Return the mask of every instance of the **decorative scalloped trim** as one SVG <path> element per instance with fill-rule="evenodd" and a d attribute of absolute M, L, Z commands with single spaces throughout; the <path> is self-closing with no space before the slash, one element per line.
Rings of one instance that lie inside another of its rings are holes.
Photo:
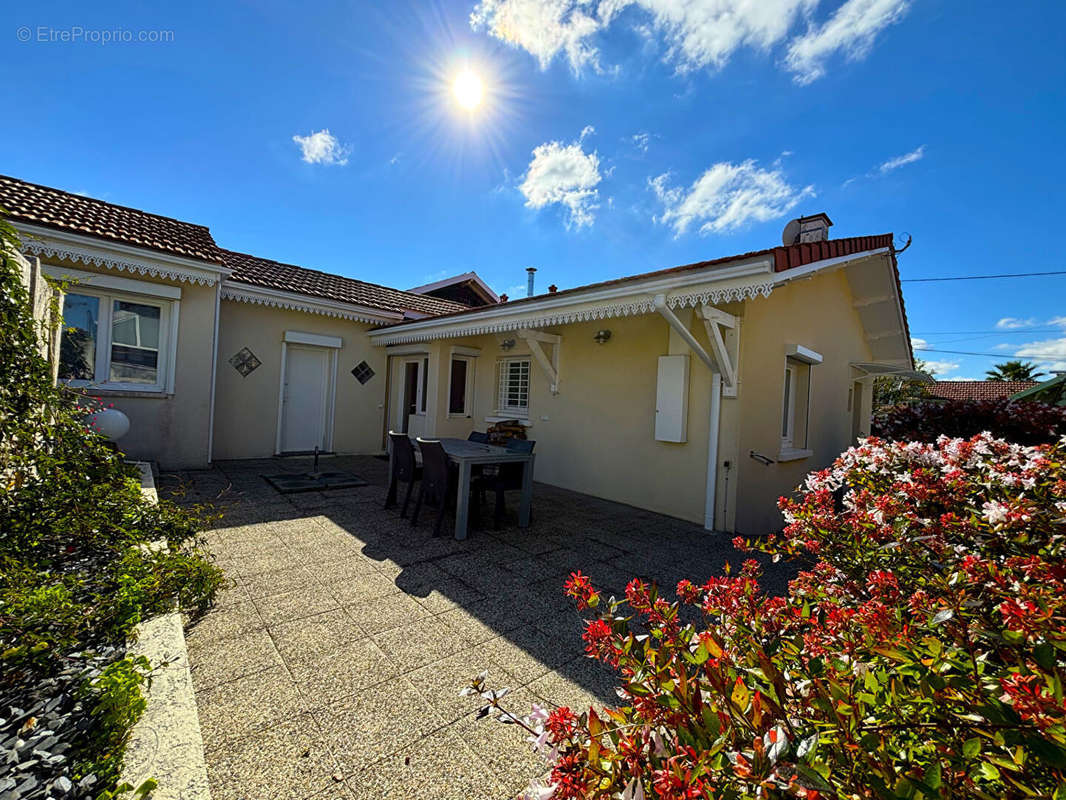
<path fill-rule="evenodd" d="M 655 313 L 655 306 L 651 296 L 637 300 L 570 311 L 560 311 L 536 316 L 471 324 L 448 329 L 444 332 L 420 332 L 385 334 L 377 340 L 383 345 L 410 344 L 444 338 L 455 338 L 512 331 L 527 328 L 535 328 Z M 707 289 L 697 292 L 677 295 L 666 298 L 670 307 L 694 306 L 698 304 L 732 302 L 769 296 L 774 286 L 772 280 L 755 284 Z"/>
<path fill-rule="evenodd" d="M 382 318 L 332 308 L 310 302 L 303 302 L 264 295 L 252 292 L 241 291 L 223 286 L 221 293 L 222 299 L 249 303 L 287 310 L 292 310 L 316 314 L 329 317 L 374 324 L 382 323 Z"/>
<path fill-rule="evenodd" d="M 218 276 L 205 272 L 187 270 L 177 266 L 162 267 L 137 261 L 127 260 L 88 249 L 83 249 L 68 245 L 56 245 L 33 239 L 25 239 L 21 248 L 24 253 L 41 257 L 67 260 L 86 265 L 138 273 L 154 277 L 209 286 L 213 286 L 218 281 Z"/>

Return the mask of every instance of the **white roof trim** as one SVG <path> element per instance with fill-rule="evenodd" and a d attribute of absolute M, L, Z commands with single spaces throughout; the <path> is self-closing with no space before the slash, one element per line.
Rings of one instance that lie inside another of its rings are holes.
<path fill-rule="evenodd" d="M 469 281 L 473 282 L 489 296 L 493 302 L 498 303 L 500 298 L 473 270 L 462 274 L 450 277 L 428 284 L 412 288 L 406 291 L 419 294 L 427 294 L 435 290 Z"/>
<path fill-rule="evenodd" d="M 221 297 L 225 300 L 244 302 L 278 308 L 322 315 L 331 317 L 375 324 L 399 321 L 404 317 L 400 314 L 347 303 L 226 280 L 221 286 Z"/>
<path fill-rule="evenodd" d="M 727 267 L 713 267 L 617 284 L 561 295 L 543 295 L 530 302 L 500 304 L 457 315 L 429 319 L 369 332 L 375 344 L 382 345 L 409 343 L 543 327 L 578 322 L 655 313 L 654 294 L 664 294 L 670 308 L 729 302 L 768 296 L 773 288 L 772 261 L 768 256 L 739 262 Z"/>
<path fill-rule="evenodd" d="M 230 270 L 223 266 L 151 250 L 13 221 L 13 225 L 22 236 L 21 249 L 23 253 L 47 259 L 60 259 L 97 267 L 132 272 L 169 280 L 212 286 L 222 278 L 230 274 Z"/>

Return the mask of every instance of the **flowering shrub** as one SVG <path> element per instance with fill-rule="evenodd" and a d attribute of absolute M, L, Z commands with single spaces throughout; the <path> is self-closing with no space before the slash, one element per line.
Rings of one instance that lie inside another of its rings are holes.
<path fill-rule="evenodd" d="M 1051 443 L 1066 434 L 1066 408 L 1030 401 L 1011 401 L 1008 397 L 994 400 L 976 401 L 932 400 L 906 405 L 892 406 L 875 414 L 872 426 L 872 434 L 889 440 L 935 442 L 940 435 L 966 438 L 982 432 L 989 432 L 1008 441 L 1030 445 Z"/>
<path fill-rule="evenodd" d="M 985 434 L 967 440 L 942 438 L 935 443 L 889 443 L 873 438 L 843 454 L 831 468 L 810 475 L 799 499 L 780 501 L 788 527 L 760 548 L 775 555 L 814 555 L 816 563 L 792 582 L 786 597 L 770 597 L 759 590 L 759 566 L 748 559 L 737 575 L 726 574 L 698 585 L 683 580 L 670 601 L 653 586 L 634 579 L 621 600 L 602 597 L 588 577 L 575 572 L 565 586 L 580 607 L 597 609 L 599 616 L 586 623 L 584 639 L 589 656 L 616 667 L 621 677 L 617 708 L 535 710 L 521 719 L 503 712 L 481 675 L 466 691 L 481 693 L 488 713 L 522 726 L 547 759 L 546 781 L 531 787 L 525 797 L 693 800 L 697 798 L 812 798 L 1066 797 L 1066 706 L 1062 681 L 1066 673 L 1066 441 L 1036 448 L 1013 445 Z M 685 624 L 685 604 L 702 611 L 701 624 Z"/>

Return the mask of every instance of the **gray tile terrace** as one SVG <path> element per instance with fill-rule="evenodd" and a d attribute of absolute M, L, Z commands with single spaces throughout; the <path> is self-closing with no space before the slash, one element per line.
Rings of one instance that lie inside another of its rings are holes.
<path fill-rule="evenodd" d="M 431 537 L 431 514 L 417 528 L 384 507 L 387 463 L 372 457 L 330 458 L 321 468 L 351 471 L 369 481 L 368 487 L 290 495 L 277 494 L 260 476 L 309 467 L 303 459 L 221 462 L 209 471 L 162 475 L 159 495 L 183 503 L 211 502 L 223 515 L 207 535 L 212 552 L 235 584 L 221 595 L 219 606 L 188 630 L 187 639 L 213 799 L 218 800 L 273 798 L 466 798 L 510 798 L 543 768 L 515 728 L 475 719 L 476 702 L 457 693 L 474 674 L 488 668 L 492 685 L 515 690 L 504 704 L 524 714 L 532 702 L 588 707 L 613 701 L 613 675 L 583 655 L 581 618 L 561 589 L 567 574 L 579 569 L 610 593 L 621 594 L 629 579 L 640 576 L 670 590 L 682 577 L 701 582 L 741 559 L 724 534 L 711 534 L 693 524 L 537 483 L 532 526 L 522 531 L 514 523 L 517 495 L 510 497 L 510 527 L 491 531 L 491 511 L 465 542 Z M 767 575 L 769 588 L 780 588 L 789 570 L 780 566 Z"/>

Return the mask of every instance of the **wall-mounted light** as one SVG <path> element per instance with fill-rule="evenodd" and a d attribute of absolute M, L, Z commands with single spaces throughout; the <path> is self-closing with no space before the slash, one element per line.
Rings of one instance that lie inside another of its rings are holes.
<path fill-rule="evenodd" d="M 612 334 L 610 330 L 606 329 L 598 330 L 594 336 L 594 341 L 601 345 L 607 342 L 611 338 Z"/>
<path fill-rule="evenodd" d="M 516 341 L 514 338 L 511 338 L 500 341 L 500 345 L 501 349 L 508 351 L 512 349 L 516 345 Z"/>

